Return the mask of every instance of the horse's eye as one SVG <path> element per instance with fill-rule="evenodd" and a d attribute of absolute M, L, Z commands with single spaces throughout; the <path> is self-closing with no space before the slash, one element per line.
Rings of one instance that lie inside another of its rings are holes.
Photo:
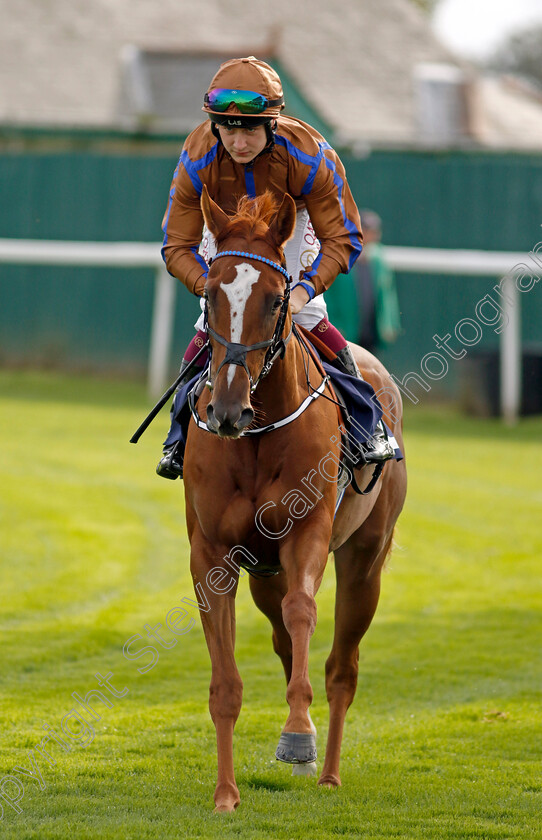
<path fill-rule="evenodd" d="M 280 295 L 275 300 L 273 306 L 273 311 L 276 311 L 282 305 L 283 299 Z"/>

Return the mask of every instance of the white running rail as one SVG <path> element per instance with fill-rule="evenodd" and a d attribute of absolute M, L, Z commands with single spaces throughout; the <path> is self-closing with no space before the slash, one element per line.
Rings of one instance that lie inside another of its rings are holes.
<path fill-rule="evenodd" d="M 177 281 L 167 273 L 161 257 L 159 244 L 128 242 L 90 242 L 8 239 L 0 239 L 0 263 L 54 265 L 126 267 L 147 267 L 155 269 L 155 288 L 148 370 L 148 386 L 150 395 L 154 398 L 160 395 L 167 383 L 173 327 Z M 407 272 L 496 277 L 505 277 L 502 292 L 504 328 L 500 335 L 501 413 L 505 421 L 510 424 L 516 422 L 519 413 L 521 377 L 520 296 L 513 277 L 525 271 L 526 254 L 522 252 L 499 252 L 418 248 L 386 246 L 383 251 L 391 267 L 398 271 Z"/>

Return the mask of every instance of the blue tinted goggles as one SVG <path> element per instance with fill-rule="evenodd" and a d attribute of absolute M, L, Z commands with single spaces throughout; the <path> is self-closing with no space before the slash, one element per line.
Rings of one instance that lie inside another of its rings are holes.
<path fill-rule="evenodd" d="M 227 111 L 230 106 L 234 105 L 240 113 L 247 115 L 254 114 L 254 115 L 261 114 L 270 107 L 276 107 L 283 104 L 285 98 L 269 99 L 255 91 L 216 88 L 205 94 L 204 101 L 205 105 L 214 111 L 222 113 Z"/>

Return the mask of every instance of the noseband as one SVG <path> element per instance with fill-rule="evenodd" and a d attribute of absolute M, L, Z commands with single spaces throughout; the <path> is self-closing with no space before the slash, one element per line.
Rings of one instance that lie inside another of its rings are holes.
<path fill-rule="evenodd" d="M 249 377 L 251 394 L 254 392 L 260 380 L 268 374 L 276 358 L 283 358 L 288 343 L 292 334 L 292 328 L 286 337 L 282 338 L 289 303 L 292 278 L 283 266 L 267 258 L 247 252 L 228 250 L 217 253 L 209 262 L 209 265 L 217 259 L 226 256 L 239 256 L 265 263 L 283 275 L 286 280 L 285 291 L 272 338 L 251 345 L 229 342 L 208 325 L 207 300 L 205 300 L 204 321 L 204 328 L 213 339 L 226 348 L 226 356 L 220 364 L 216 376 L 225 364 L 231 364 L 243 367 Z M 267 348 L 263 366 L 255 382 L 253 380 L 246 362 L 247 352 Z"/>

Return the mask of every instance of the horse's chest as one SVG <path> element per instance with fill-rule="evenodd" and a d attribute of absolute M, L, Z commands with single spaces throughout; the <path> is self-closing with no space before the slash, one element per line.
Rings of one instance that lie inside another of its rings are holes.
<path fill-rule="evenodd" d="M 249 482 L 246 477 L 242 484 L 231 484 L 227 481 L 218 483 L 213 494 L 202 493 L 195 505 L 196 514 L 206 538 L 213 544 L 229 546 L 245 545 L 259 536 L 266 536 L 259 524 L 259 518 L 262 508 L 270 505 L 275 508 L 279 505 L 282 494 L 282 483 L 275 481 L 263 482 Z"/>
<path fill-rule="evenodd" d="M 235 494 L 228 500 L 222 500 L 222 504 L 217 504 L 214 509 L 199 517 L 201 525 L 207 538 L 214 544 L 229 546 L 245 543 L 254 529 L 255 516 L 256 510 L 253 502 L 248 498 L 239 494 Z"/>

